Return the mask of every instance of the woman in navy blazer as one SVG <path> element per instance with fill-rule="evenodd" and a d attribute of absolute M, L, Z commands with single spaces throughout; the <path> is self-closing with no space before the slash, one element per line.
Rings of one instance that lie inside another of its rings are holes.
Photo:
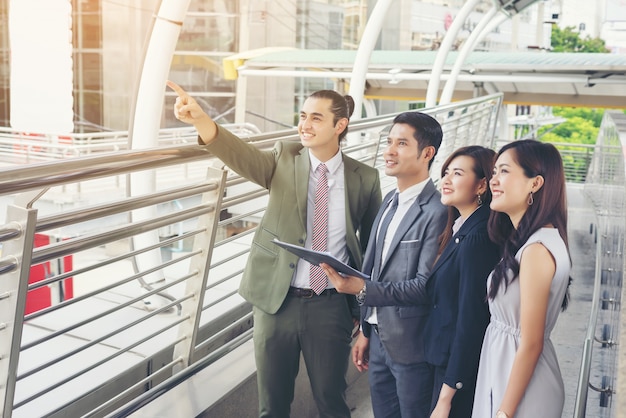
<path fill-rule="evenodd" d="M 433 304 L 424 334 L 426 360 L 434 371 L 434 382 L 432 404 L 433 411 L 431 417 L 467 417 L 471 416 L 479 360 L 484 333 L 489 322 L 489 312 L 486 300 L 486 279 L 500 257 L 498 248 L 488 237 L 487 226 L 490 210 L 491 193 L 488 186 L 492 174 L 495 154 L 493 150 L 479 146 L 469 146 L 458 149 L 449 156 L 441 170 L 441 202 L 449 207 L 448 223 L 441 237 L 439 253 L 426 288 Z"/>

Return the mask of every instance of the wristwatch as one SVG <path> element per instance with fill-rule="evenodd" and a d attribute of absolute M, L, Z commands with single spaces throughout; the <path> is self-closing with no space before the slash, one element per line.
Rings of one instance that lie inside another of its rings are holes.
<path fill-rule="evenodd" d="M 504 411 L 500 410 L 499 409 L 496 413 L 495 418 L 510 418 Z"/>
<path fill-rule="evenodd" d="M 358 303 L 360 306 L 364 304 L 366 295 L 366 283 L 365 281 L 363 287 L 356 296 L 356 299 Z"/>

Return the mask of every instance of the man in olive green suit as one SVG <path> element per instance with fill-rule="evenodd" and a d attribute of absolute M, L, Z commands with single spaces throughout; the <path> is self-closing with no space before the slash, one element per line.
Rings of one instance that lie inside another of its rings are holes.
<path fill-rule="evenodd" d="M 341 154 L 339 143 L 345 135 L 354 104 L 351 98 L 329 90 L 315 92 L 304 102 L 298 127 L 301 142 L 278 142 L 272 151 L 260 151 L 217 125 L 186 92 L 172 82 L 167 83 L 178 95 L 174 111 L 176 118 L 196 126 L 201 143 L 235 172 L 269 190 L 269 202 L 262 220 L 256 231 L 248 260 L 239 289 L 241 295 L 254 306 L 254 337 L 259 397 L 259 416 L 264 417 L 289 417 L 301 352 L 306 365 L 313 394 L 321 417 L 350 417 L 350 412 L 345 400 L 346 375 L 352 330 L 359 313 L 352 296 L 338 294 L 324 274 L 314 285 L 315 267 L 275 245 L 271 240 L 275 239 L 315 249 L 314 234 L 319 237 L 318 208 L 324 206 L 324 250 L 356 268 L 360 268 L 371 225 L 381 203 L 379 175 L 376 170 Z M 320 185 L 325 187 L 324 204 L 316 204 Z"/>

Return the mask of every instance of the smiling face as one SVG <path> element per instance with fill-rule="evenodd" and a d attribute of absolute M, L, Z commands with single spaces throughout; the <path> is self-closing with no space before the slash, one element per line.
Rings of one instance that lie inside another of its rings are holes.
<path fill-rule="evenodd" d="M 298 131 L 302 145 L 308 148 L 320 161 L 325 162 L 337 153 L 339 149 L 339 135 L 345 128 L 348 122 L 347 118 L 341 118 L 335 123 L 334 121 L 335 117 L 331 110 L 332 101 L 330 99 L 308 98 L 304 103 L 299 117 Z"/>
<path fill-rule="evenodd" d="M 513 150 L 507 150 L 499 156 L 494 167 L 493 176 L 490 182 L 490 187 L 492 194 L 492 200 L 490 206 L 492 210 L 506 213 L 516 228 L 528 208 L 528 202 L 529 194 L 536 191 L 543 184 L 541 176 L 530 178 L 526 176 L 522 167 L 518 164 Z"/>
<path fill-rule="evenodd" d="M 441 179 L 441 201 L 444 205 L 453 206 L 458 210 L 463 217 L 467 217 L 478 207 L 477 196 L 484 193 L 487 186 L 484 178 L 478 179 L 474 170 L 475 160 L 471 157 L 463 155 L 453 159 L 444 170 L 444 174 Z"/>
<path fill-rule="evenodd" d="M 411 186 L 425 180 L 429 175 L 429 169 L 428 165 L 434 154 L 434 147 L 425 147 L 420 153 L 418 143 L 414 136 L 416 130 L 408 124 L 400 123 L 395 123 L 391 129 L 387 141 L 387 146 L 384 151 L 383 155 L 385 162 L 385 171 L 386 175 L 396 177 L 399 191 L 401 192 Z"/>

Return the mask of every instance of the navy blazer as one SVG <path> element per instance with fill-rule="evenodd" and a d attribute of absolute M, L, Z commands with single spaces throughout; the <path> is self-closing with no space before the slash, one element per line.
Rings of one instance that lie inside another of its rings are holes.
<path fill-rule="evenodd" d="M 379 277 L 373 277 L 367 283 L 367 290 L 364 304 L 361 309 L 361 322 L 364 336 L 369 338 L 371 334 L 371 325 L 364 321 L 371 311 L 370 307 L 376 307 L 380 339 L 387 353 L 393 361 L 403 364 L 410 364 L 424 361 L 424 351 L 423 332 L 429 309 L 428 302 L 419 306 L 417 301 L 427 297 L 425 284 L 431 272 L 438 250 L 438 238 L 447 223 L 447 208 L 440 202 L 440 194 L 430 179 L 405 215 L 392 239 L 385 262 L 381 267 Z M 395 191 L 386 196 L 375 220 L 364 258 L 363 271 L 370 275 L 373 267 L 377 231 L 381 218 Z"/>
<path fill-rule="evenodd" d="M 451 239 L 434 266 L 427 287 L 432 300 L 432 308 L 425 330 L 425 352 L 426 360 L 433 365 L 446 368 L 444 382 L 452 388 L 474 390 L 483 338 L 490 316 L 487 302 L 486 283 L 488 276 L 500 258 L 498 247 L 488 238 L 487 223 L 490 211 L 488 204 L 478 208 L 463 224 L 460 229 Z"/>

